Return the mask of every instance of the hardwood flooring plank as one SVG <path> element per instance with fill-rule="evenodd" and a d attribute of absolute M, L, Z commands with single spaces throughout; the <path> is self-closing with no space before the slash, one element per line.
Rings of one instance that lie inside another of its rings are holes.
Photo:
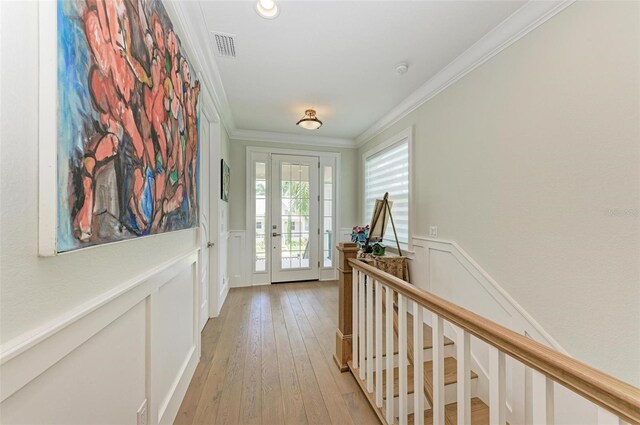
<path fill-rule="evenodd" d="M 188 388 L 180 407 L 174 423 L 177 425 L 193 425 L 197 408 L 200 402 L 208 375 L 213 362 L 212 361 L 223 330 L 231 311 L 233 310 L 239 298 L 236 292 L 230 292 L 218 318 L 209 320 L 202 331 L 201 350 L 202 354 L 191 382 Z"/>
<path fill-rule="evenodd" d="M 224 381 L 224 388 L 221 397 L 215 423 L 222 425 L 237 425 L 240 421 L 240 408 L 243 386 L 244 369 L 250 320 L 253 311 L 256 307 L 256 301 L 254 297 L 255 288 L 245 288 L 249 297 L 249 307 L 245 309 L 239 324 L 239 328 L 227 363 Z"/>
<path fill-rule="evenodd" d="M 305 345 L 307 353 L 315 374 L 316 379 L 329 414 L 332 423 L 337 425 L 348 424 L 353 424 L 348 407 L 335 381 L 327 363 L 322 353 L 322 349 L 316 338 L 311 326 L 304 312 L 297 296 L 298 290 L 292 290 L 288 292 L 289 301 L 299 328 L 303 335 L 303 341 Z"/>
<path fill-rule="evenodd" d="M 308 421 L 311 424 L 326 425 L 332 423 L 323 398 L 316 377 L 299 329 L 287 295 L 284 286 L 279 292 L 279 296 L 281 303 L 297 375 L 299 380 Z"/>
<path fill-rule="evenodd" d="M 261 317 L 264 300 L 262 290 L 258 288 L 253 294 L 252 301 L 252 307 L 247 342 L 245 361 L 243 369 L 243 383 L 240 407 L 240 423 L 243 425 L 260 425 L 262 422 L 262 346 Z"/>
<path fill-rule="evenodd" d="M 262 291 L 263 302 L 261 313 L 262 355 L 262 363 L 261 367 L 262 375 L 262 423 L 266 425 L 273 424 L 284 424 L 284 409 L 282 392 L 279 373 L 279 364 L 272 312 L 270 292 L 267 288 Z"/>
<path fill-rule="evenodd" d="M 288 425 L 295 425 L 299 424 L 304 425 L 308 424 L 306 413 L 299 381 L 298 379 L 283 312 L 279 292 L 273 285 L 269 287 L 269 297 L 271 302 L 273 323 L 277 355 L 278 359 L 278 370 L 279 378 L 282 394 L 283 403 L 284 423 Z"/>

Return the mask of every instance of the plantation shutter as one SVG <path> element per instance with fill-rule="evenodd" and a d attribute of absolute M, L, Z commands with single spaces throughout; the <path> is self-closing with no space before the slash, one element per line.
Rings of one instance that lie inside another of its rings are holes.
<path fill-rule="evenodd" d="M 376 199 L 382 199 L 385 192 L 389 192 L 389 199 L 393 201 L 392 213 L 398 236 L 399 242 L 406 247 L 409 241 L 409 149 L 408 140 L 404 140 L 370 156 L 365 159 L 365 209 L 367 222 L 371 219 Z M 395 241 L 391 222 L 389 222 L 384 238 L 386 242 Z"/>

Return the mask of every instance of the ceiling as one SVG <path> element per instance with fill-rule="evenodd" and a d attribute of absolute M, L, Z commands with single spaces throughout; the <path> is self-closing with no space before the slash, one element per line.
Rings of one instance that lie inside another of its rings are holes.
<path fill-rule="evenodd" d="M 277 2 L 282 10 L 275 20 L 262 19 L 254 10 L 255 1 L 188 1 L 192 16 L 198 16 L 207 32 L 216 31 L 235 35 L 237 58 L 216 57 L 213 38 L 210 34 L 203 48 L 215 63 L 236 129 L 354 139 L 523 5 L 524 1 L 300 1 Z M 324 123 L 321 129 L 312 132 L 298 128 L 295 124 L 307 108 L 314 108 Z M 398 62 L 407 62 L 410 68 L 406 74 L 398 76 L 394 69 Z"/>

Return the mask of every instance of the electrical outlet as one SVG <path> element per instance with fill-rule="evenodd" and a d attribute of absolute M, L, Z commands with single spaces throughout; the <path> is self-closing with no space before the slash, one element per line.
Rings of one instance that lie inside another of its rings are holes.
<path fill-rule="evenodd" d="M 429 236 L 432 237 L 436 238 L 437 236 L 438 230 L 437 226 L 433 225 L 429 227 L 431 228 L 430 229 Z"/>
<path fill-rule="evenodd" d="M 148 421 L 147 408 L 147 399 L 145 399 L 139 408 L 137 412 L 137 425 L 147 425 Z"/>

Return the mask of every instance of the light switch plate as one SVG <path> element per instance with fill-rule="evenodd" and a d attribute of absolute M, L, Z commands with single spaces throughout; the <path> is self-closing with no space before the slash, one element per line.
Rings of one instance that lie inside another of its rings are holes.
<path fill-rule="evenodd" d="M 437 226 L 433 225 L 429 227 L 431 228 L 430 229 L 429 236 L 432 237 L 436 238 L 437 237 L 437 233 L 438 231 Z"/>

